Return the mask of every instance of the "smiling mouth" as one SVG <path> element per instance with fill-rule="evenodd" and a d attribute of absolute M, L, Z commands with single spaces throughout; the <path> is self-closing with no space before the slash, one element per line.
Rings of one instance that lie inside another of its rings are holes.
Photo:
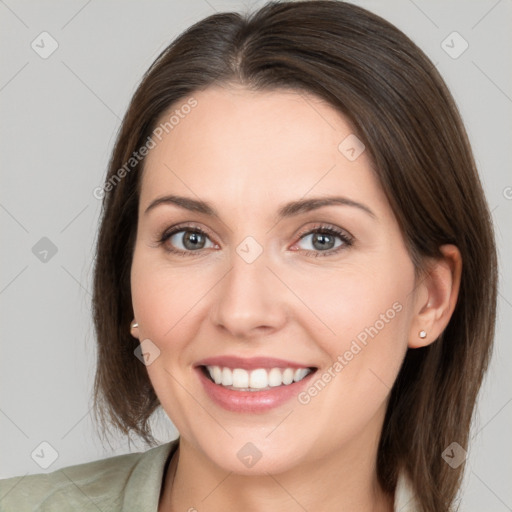
<path fill-rule="evenodd" d="M 314 367 L 294 368 L 259 368 L 251 370 L 247 370 L 242 368 L 233 368 L 217 366 L 204 365 L 199 368 L 209 380 L 218 385 L 234 391 L 267 391 L 274 388 L 285 387 L 302 380 L 309 375 L 318 369 Z"/>

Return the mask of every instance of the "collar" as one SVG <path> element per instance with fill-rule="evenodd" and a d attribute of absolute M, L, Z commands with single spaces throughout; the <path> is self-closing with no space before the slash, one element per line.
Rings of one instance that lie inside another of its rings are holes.
<path fill-rule="evenodd" d="M 395 491 L 394 506 L 394 512 L 416 512 L 420 510 L 410 481 L 404 472 L 399 474 Z"/>

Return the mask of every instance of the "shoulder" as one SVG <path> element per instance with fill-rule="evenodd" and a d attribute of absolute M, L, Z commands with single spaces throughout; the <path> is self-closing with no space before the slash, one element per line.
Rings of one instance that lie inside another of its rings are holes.
<path fill-rule="evenodd" d="M 101 510 L 106 512 L 121 510 L 124 503 L 131 503 L 132 499 L 145 505 L 140 510 L 156 511 L 164 468 L 168 457 L 176 449 L 178 440 L 142 452 L 127 454 L 63 468 L 50 473 L 21 476 L 0 480 L 0 511 L 5 512 L 22 512 L 27 511 L 54 512 L 76 510 L 87 512 Z"/>

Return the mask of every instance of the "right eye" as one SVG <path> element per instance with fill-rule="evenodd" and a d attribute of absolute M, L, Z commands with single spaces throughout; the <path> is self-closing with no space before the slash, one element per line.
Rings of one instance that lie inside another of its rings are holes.
<path fill-rule="evenodd" d="M 216 246 L 215 245 L 204 231 L 196 227 L 191 227 L 182 226 L 174 228 L 170 231 L 164 233 L 160 238 L 159 243 L 165 245 L 165 250 L 171 253 L 174 253 L 182 255 L 193 255 L 189 253 L 201 251 L 202 249 L 213 248 Z"/>

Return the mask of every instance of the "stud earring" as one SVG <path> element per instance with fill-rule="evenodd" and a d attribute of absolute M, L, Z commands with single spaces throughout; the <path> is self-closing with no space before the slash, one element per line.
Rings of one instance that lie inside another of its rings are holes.
<path fill-rule="evenodd" d="M 425 330 L 420 330 L 418 334 L 420 338 L 425 339 L 427 335 L 427 334 Z"/>
<path fill-rule="evenodd" d="M 131 322 L 131 328 L 136 328 L 138 327 L 138 323 L 137 322 L 133 322 L 132 324 Z"/>

